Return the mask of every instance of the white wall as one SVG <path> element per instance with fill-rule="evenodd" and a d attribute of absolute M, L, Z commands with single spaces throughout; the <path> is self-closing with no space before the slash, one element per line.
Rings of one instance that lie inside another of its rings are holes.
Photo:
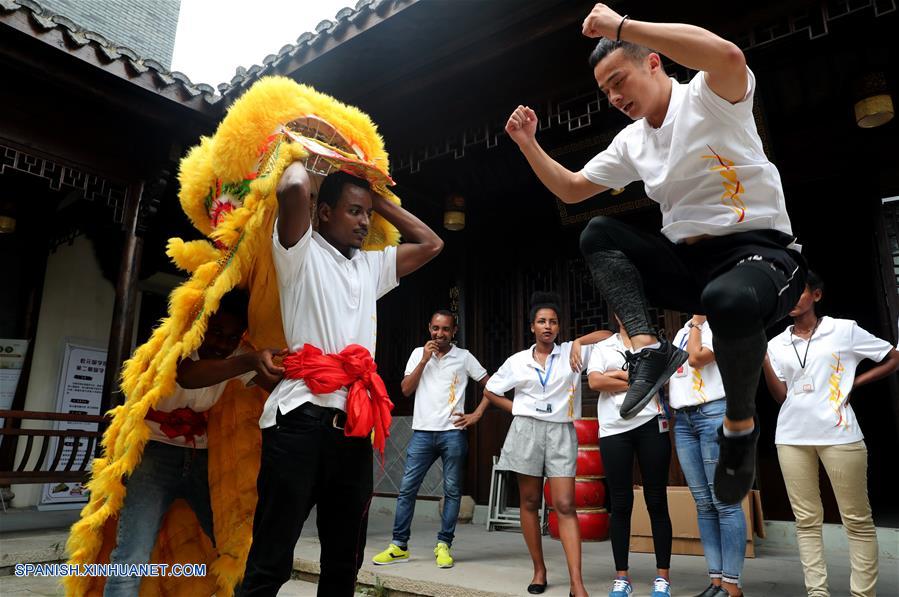
<path fill-rule="evenodd" d="M 57 389 L 65 338 L 74 337 L 101 346 L 108 345 L 115 293 L 113 285 L 103 278 L 94 256 L 91 242 L 83 236 L 78 236 L 72 245 L 61 245 L 48 259 L 33 359 L 24 409 L 31 411 L 56 411 Z M 35 506 L 39 501 L 42 484 L 13 485 L 15 507 Z M 49 428 L 50 424 L 35 422 L 24 426 Z M 24 446 L 24 441 L 19 441 L 17 463 Z"/>

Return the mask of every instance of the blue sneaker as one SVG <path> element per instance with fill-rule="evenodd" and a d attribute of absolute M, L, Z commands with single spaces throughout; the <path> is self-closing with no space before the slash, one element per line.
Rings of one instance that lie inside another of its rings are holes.
<path fill-rule="evenodd" d="M 662 577 L 656 577 L 653 582 L 651 597 L 670 597 L 671 594 L 670 589 L 670 582 L 666 579 Z"/>
<path fill-rule="evenodd" d="M 612 587 L 607 597 L 629 597 L 633 590 L 629 578 L 619 576 L 614 579 Z"/>

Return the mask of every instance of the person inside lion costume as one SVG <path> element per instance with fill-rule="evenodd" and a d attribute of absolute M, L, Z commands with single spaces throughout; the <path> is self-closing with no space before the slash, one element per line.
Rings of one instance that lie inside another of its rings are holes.
<path fill-rule="evenodd" d="M 215 313 L 224 294 L 239 286 L 249 293 L 248 326 L 242 342 L 253 350 L 286 346 L 279 304 L 278 286 L 270 248 L 273 227 L 278 210 L 275 189 L 284 169 L 296 160 L 304 161 L 315 186 L 329 173 L 338 169 L 369 181 L 372 191 L 398 205 L 400 200 L 389 191 L 388 157 L 376 128 L 366 113 L 282 76 L 261 79 L 233 104 L 213 136 L 203 138 L 181 161 L 179 176 L 181 206 L 193 225 L 209 239 L 186 242 L 176 237 L 168 242 L 167 254 L 190 278 L 171 293 L 168 315 L 124 365 L 120 383 L 126 401 L 110 411 L 111 423 L 103 436 L 102 455 L 94 460 L 88 488 L 91 498 L 72 528 L 67 544 L 70 565 L 107 563 L 116 540 L 117 519 L 127 490 L 123 482 L 137 467 L 150 434 L 145 418 L 160 400 L 175 391 L 177 364 L 201 345 L 210 314 Z M 162 564 L 191 563 L 208 565 L 206 577 L 145 576 L 140 596 L 231 595 L 242 576 L 251 542 L 261 442 L 258 422 L 267 393 L 259 387 L 246 387 L 234 379 L 208 414 L 208 476 L 216 545 L 204 534 L 190 506 L 177 499 L 164 517 L 150 561 Z M 399 232 L 376 212 L 363 248 L 375 250 L 399 243 Z M 63 580 L 67 594 L 77 597 L 103 594 L 104 576 L 72 576 Z"/>

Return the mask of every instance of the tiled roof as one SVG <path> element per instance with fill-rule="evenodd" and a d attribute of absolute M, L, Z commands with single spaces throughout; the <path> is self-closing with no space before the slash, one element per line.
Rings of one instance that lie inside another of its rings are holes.
<path fill-rule="evenodd" d="M 171 71 L 155 60 L 143 58 L 130 48 L 119 45 L 100 34 L 83 28 L 64 16 L 49 11 L 33 0 L 0 0 L 0 22 L 51 45 L 61 48 L 86 61 L 94 63 L 105 70 L 154 92 L 203 111 L 220 100 L 213 87 L 205 84 L 195 84 L 183 73 Z"/>
<path fill-rule="evenodd" d="M 238 67 L 234 76 L 230 82 L 218 84 L 218 90 L 224 95 L 238 93 L 263 75 L 282 74 L 279 68 L 290 62 L 303 62 L 328 51 L 351 36 L 351 29 L 361 32 L 373 22 L 385 18 L 390 13 L 397 12 L 421 0 L 358 0 L 354 8 L 346 7 L 338 11 L 334 20 L 322 20 L 315 28 L 315 32 L 304 32 L 297 39 L 295 44 L 287 44 L 280 49 L 277 54 L 270 54 L 262 60 L 262 65 L 254 65 L 248 68 Z"/>
<path fill-rule="evenodd" d="M 419 0 L 359 0 L 354 8 L 345 7 L 336 14 L 334 21 L 323 20 L 315 28 L 315 32 L 306 32 L 298 37 L 296 43 L 285 45 L 278 53 L 265 56 L 262 65 L 254 65 L 248 68 L 239 67 L 230 82 L 218 84 L 219 95 L 211 85 L 195 84 L 183 73 L 169 70 L 155 60 L 143 58 L 131 49 L 117 44 L 98 33 L 84 29 L 66 17 L 51 12 L 33 0 L 0 0 L 0 22 L 53 46 L 58 47 L 109 72 L 158 94 L 203 112 L 209 112 L 210 108 L 222 100 L 222 96 L 240 92 L 261 76 L 268 74 L 279 74 L 278 67 L 288 62 L 303 61 L 325 53 L 352 35 L 367 28 L 369 24 Z"/>

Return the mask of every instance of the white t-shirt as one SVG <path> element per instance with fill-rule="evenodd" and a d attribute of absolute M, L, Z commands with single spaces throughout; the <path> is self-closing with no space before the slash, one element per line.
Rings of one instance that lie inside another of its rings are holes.
<path fill-rule="evenodd" d="M 186 389 L 176 384 L 176 391 L 166 398 L 160 399 L 155 408 L 156 411 L 168 413 L 180 408 L 188 407 L 195 412 L 205 412 L 212 408 L 221 396 L 231 379 L 212 386 L 194 389 Z M 149 439 L 176 446 L 203 449 L 208 448 L 208 439 L 206 434 L 194 436 L 193 442 L 189 442 L 183 435 L 172 438 L 162 432 L 160 424 L 149 420 L 144 420 L 151 432 Z M 245 385 L 256 376 L 255 371 L 250 371 L 235 378 Z M 242 344 L 229 358 L 246 353 L 248 351 Z M 199 354 L 195 351 L 187 357 L 195 361 L 199 359 Z"/>
<path fill-rule="evenodd" d="M 618 393 L 600 392 L 597 407 L 597 414 L 599 421 L 599 438 L 606 437 L 626 432 L 639 427 L 663 412 L 657 394 L 633 419 L 625 420 L 620 415 L 620 409 L 626 394 L 626 390 Z M 596 344 L 587 365 L 587 373 L 604 373 L 610 370 L 620 370 L 625 362 L 624 351 L 628 350 L 625 346 L 620 335 L 616 334 Z"/>
<path fill-rule="evenodd" d="M 376 300 L 398 285 L 395 246 L 379 251 L 356 251 L 349 260 L 311 228 L 291 249 L 285 249 L 279 241 L 276 223 L 272 241 L 272 250 L 280 294 L 280 304 L 285 336 L 290 351 L 297 351 L 307 343 L 315 346 L 327 354 L 338 353 L 352 343 L 364 346 L 374 357 L 376 342 L 377 318 Z M 306 402 L 312 402 L 321 406 L 344 409 L 347 391 L 345 387 L 331 394 L 314 395 L 302 379 L 283 379 L 267 399 L 260 421 L 260 427 L 265 428 L 275 425 L 277 410 L 284 414 Z"/>
<path fill-rule="evenodd" d="M 487 375 L 487 371 L 469 351 L 453 345 L 445 355 L 434 354 L 426 364 L 422 372 L 415 394 L 412 429 L 423 431 L 443 431 L 457 429 L 453 423 L 453 412 L 464 413 L 465 392 L 469 378 L 479 381 Z M 424 350 L 422 346 L 413 350 L 407 363 L 404 375 L 410 375 L 421 361 Z"/>
<path fill-rule="evenodd" d="M 692 367 L 686 361 L 669 380 L 669 398 L 670 406 L 675 409 L 693 406 L 725 398 L 725 392 L 718 367 L 714 360 L 703 367 L 698 369 Z M 708 323 L 704 323 L 701 328 L 701 346 L 713 351 L 712 331 Z M 674 344 L 686 351 L 690 330 L 686 324 L 677 334 L 674 339 Z"/>
<path fill-rule="evenodd" d="M 792 325 L 768 342 L 768 356 L 776 377 L 787 384 L 787 394 L 778 414 L 775 443 L 790 445 L 836 445 L 861 441 L 863 436 L 852 407 L 847 401 L 854 382 L 858 362 L 868 359 L 878 362 L 884 359 L 893 348 L 891 344 L 874 336 L 858 326 L 856 321 L 823 317 L 809 342 L 792 334 Z M 801 367 L 800 360 L 805 361 L 805 368 Z"/>
<path fill-rule="evenodd" d="M 570 365 L 570 355 L 573 342 L 565 342 L 560 345 L 556 344 L 543 367 L 533 357 L 534 345 L 509 357 L 487 383 L 486 389 L 494 394 L 501 396 L 510 390 L 515 389 L 512 414 L 516 416 L 526 416 L 554 422 L 569 422 L 581 418 L 581 372 L 573 372 Z M 587 362 L 592 352 L 592 345 L 582 346 L 582 362 Z"/>
<path fill-rule="evenodd" d="M 660 128 L 652 128 L 644 118 L 634 122 L 618 133 L 606 150 L 597 155 L 584 166 L 582 173 L 591 182 L 611 188 L 619 188 L 642 179 L 648 197 L 660 204 L 663 221 L 662 233 L 674 243 L 698 235 L 722 236 L 752 230 L 773 229 L 792 235 L 779 172 L 765 155 L 752 113 L 755 77 L 747 68 L 749 79 L 747 93 L 741 102 L 732 104 L 714 93 L 708 86 L 704 73 L 700 72 L 685 86 L 672 78 L 672 91 L 666 116 Z"/>

